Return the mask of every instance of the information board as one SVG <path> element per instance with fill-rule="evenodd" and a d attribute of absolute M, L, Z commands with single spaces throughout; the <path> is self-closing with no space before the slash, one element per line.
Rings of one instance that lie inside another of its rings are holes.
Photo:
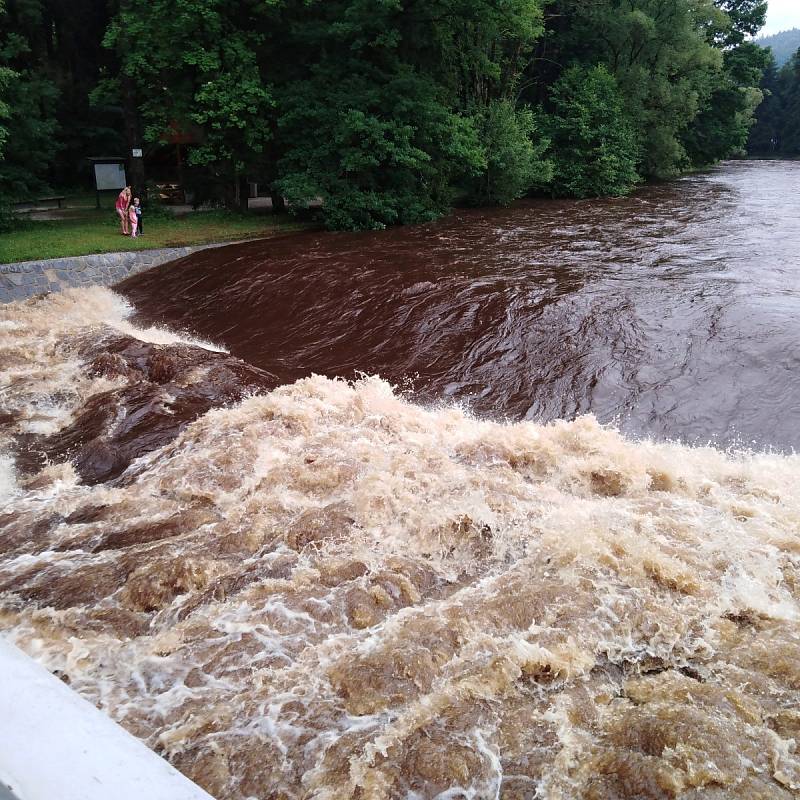
<path fill-rule="evenodd" d="M 98 191 L 121 189 L 126 187 L 126 177 L 124 165 L 120 163 L 96 163 L 94 166 L 95 171 L 96 187 Z"/>

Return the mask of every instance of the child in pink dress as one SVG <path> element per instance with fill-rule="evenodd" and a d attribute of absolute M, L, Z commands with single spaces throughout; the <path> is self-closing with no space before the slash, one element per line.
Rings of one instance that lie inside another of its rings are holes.
<path fill-rule="evenodd" d="M 131 233 L 131 237 L 134 238 L 137 236 L 137 229 L 138 221 L 135 206 L 131 204 L 127 212 L 130 223 Z"/>

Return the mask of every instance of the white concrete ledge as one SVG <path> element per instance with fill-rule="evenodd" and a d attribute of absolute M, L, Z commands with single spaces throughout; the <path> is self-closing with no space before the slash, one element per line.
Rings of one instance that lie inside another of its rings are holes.
<path fill-rule="evenodd" d="M 132 275 L 205 249 L 226 246 L 234 241 L 191 246 L 106 253 L 44 260 L 9 263 L 0 263 L 0 303 L 13 302 L 47 292 L 58 291 L 72 287 L 99 285 L 104 286 L 112 285 Z"/>
<path fill-rule="evenodd" d="M 15 800 L 214 800 L 209 795 L 42 667 L 6 641 L 0 638 L 0 798 L 9 797 Z"/>

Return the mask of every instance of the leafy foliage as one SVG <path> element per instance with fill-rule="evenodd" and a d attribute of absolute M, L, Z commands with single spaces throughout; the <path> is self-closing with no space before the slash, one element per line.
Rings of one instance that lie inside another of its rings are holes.
<path fill-rule="evenodd" d="M 223 0 L 152 0 L 145 5 L 134 0 L 123 0 L 105 38 L 106 46 L 115 50 L 121 62 L 120 81 L 133 83 L 138 90 L 138 107 L 145 125 L 145 140 L 158 142 L 174 135 L 186 136 L 197 129 L 202 133 L 190 156 L 191 164 L 205 165 L 235 181 L 259 156 L 270 137 L 273 113 L 272 93 L 261 65 L 259 49 L 266 40 L 261 30 L 269 18 L 274 3 L 227 2 Z"/>
<path fill-rule="evenodd" d="M 769 63 L 769 53 L 751 42 L 744 42 L 725 51 L 722 71 L 712 92 L 708 102 L 684 135 L 683 142 L 692 163 L 699 165 L 709 164 L 731 155 L 744 153 L 750 130 L 755 121 L 755 111 L 763 100 L 763 92 L 757 88 L 763 73 Z"/>
<path fill-rule="evenodd" d="M 777 154 L 792 156 L 800 156 L 800 48 L 793 57 L 779 72 L 772 61 L 765 73 L 762 88 L 766 98 L 757 113 L 757 123 L 752 131 L 748 145 L 749 152 L 760 155 Z"/>
<path fill-rule="evenodd" d="M 589 41 L 618 83 L 628 117 L 636 126 L 641 148 L 639 170 L 644 177 L 671 178 L 691 165 L 680 138 L 681 133 L 697 115 L 710 92 L 714 73 L 721 67 L 722 55 L 707 40 L 708 28 L 718 23 L 717 11 L 712 6 L 678 0 L 636 0 L 629 2 L 608 0 L 590 5 L 579 29 L 581 36 Z"/>
<path fill-rule="evenodd" d="M 532 56 L 534 44 L 542 30 L 540 3 L 536 0 L 513 0 L 507 3 L 441 0 L 425 4 L 377 3 L 366 0 L 330 0 L 314 10 L 315 25 L 309 25 L 305 6 L 296 2 L 289 10 L 289 28 L 297 37 L 295 48 L 312 67 L 300 70 L 279 94 L 280 187 L 296 203 L 322 197 L 326 223 L 333 227 L 373 227 L 431 219 L 446 210 L 462 186 L 472 202 L 508 202 L 526 192 L 536 178 L 546 178 L 546 167 L 538 161 L 545 143 L 536 141 L 532 113 L 509 99 Z"/>
<path fill-rule="evenodd" d="M 553 177 L 553 164 L 544 156 L 551 141 L 538 135 L 540 125 L 533 110 L 527 107 L 518 108 L 509 100 L 492 101 L 476 118 L 483 155 L 480 172 L 469 179 L 466 186 L 466 198 L 475 205 L 506 205 L 523 195 L 533 187 L 546 187 Z"/>
<path fill-rule="evenodd" d="M 14 5 L 15 17 L 4 7 L 0 5 L 0 18 L 7 33 L 0 33 L 0 142 L 3 157 L 0 163 L 0 196 L 10 200 L 36 192 L 45 185 L 47 171 L 58 149 L 54 136 L 57 125 L 55 118 L 55 104 L 58 93 L 55 86 L 37 65 L 32 46 L 30 28 L 39 22 L 40 4 L 31 0 Z"/>
<path fill-rule="evenodd" d="M 774 107 L 773 95 L 757 88 L 768 59 L 750 40 L 763 24 L 766 0 L 341 0 L 71 0 L 9 0 L 9 33 L 0 40 L 0 147 L 6 150 L 0 178 L 20 191 L 73 174 L 88 148 L 147 140 L 152 151 L 176 141 L 189 151 L 181 180 L 200 198 L 242 204 L 248 180 L 256 180 L 300 208 L 319 205 L 326 225 L 333 228 L 372 228 L 431 220 L 457 202 L 504 205 L 531 191 L 581 196 L 628 193 L 641 179 L 668 177 L 741 151 L 762 95 Z M 87 111 L 91 94 L 97 118 Z"/>
<path fill-rule="evenodd" d="M 568 70 L 553 88 L 552 101 L 554 108 L 550 123 L 555 167 L 552 188 L 555 194 L 579 197 L 627 194 L 640 179 L 636 169 L 639 152 L 638 136 L 624 109 L 622 93 L 615 79 L 603 65 L 589 69 L 574 67 Z"/>
<path fill-rule="evenodd" d="M 17 73 L 6 67 L 0 67 L 0 157 L 2 157 L 5 144 L 8 138 L 9 133 L 8 128 L 8 121 L 11 116 L 11 110 L 8 102 L 10 85 L 19 77 Z"/>
<path fill-rule="evenodd" d="M 743 44 L 748 37 L 755 36 L 763 27 L 766 21 L 768 5 L 768 0 L 714 0 L 715 6 L 723 11 L 727 19 L 718 39 L 725 47 L 737 47 Z"/>

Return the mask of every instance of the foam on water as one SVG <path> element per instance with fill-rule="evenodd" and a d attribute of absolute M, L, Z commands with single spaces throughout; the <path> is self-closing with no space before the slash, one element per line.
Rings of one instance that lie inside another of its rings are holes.
<path fill-rule="evenodd" d="M 127 335 L 140 341 L 161 345 L 185 344 L 214 352 L 225 352 L 224 348 L 187 336 L 180 335 L 155 327 L 139 328 L 128 321 L 133 309 L 125 299 L 106 288 L 94 287 L 87 289 L 74 289 L 0 307 L 0 409 L 6 413 L 16 412 L 21 430 L 36 434 L 52 434 L 65 427 L 72 419 L 75 410 L 82 407 L 87 398 L 115 387 L 119 382 L 87 375 L 77 351 L 83 334 L 95 338 L 112 333 Z"/>
<path fill-rule="evenodd" d="M 0 505 L 11 498 L 17 491 L 14 461 L 10 456 L 4 455 L 0 455 Z"/>
<path fill-rule="evenodd" d="M 590 417 L 544 425 L 477 420 L 456 407 L 428 408 L 412 403 L 375 376 L 348 382 L 314 376 L 203 414 L 110 482 L 87 486 L 68 463 L 52 463 L 16 476 L 15 491 L 0 509 L 0 627 L 7 636 L 218 798 L 614 798 L 792 798 L 800 791 L 800 628 L 800 458 L 629 440 Z M 118 302 L 104 289 L 3 308 L 3 400 L 29 421 L 44 415 L 57 385 L 67 386 L 60 411 L 69 418 L 110 382 L 88 376 L 73 344 L 87 336 L 102 336 Z M 26 430 L 14 421 L 8 443 Z"/>

